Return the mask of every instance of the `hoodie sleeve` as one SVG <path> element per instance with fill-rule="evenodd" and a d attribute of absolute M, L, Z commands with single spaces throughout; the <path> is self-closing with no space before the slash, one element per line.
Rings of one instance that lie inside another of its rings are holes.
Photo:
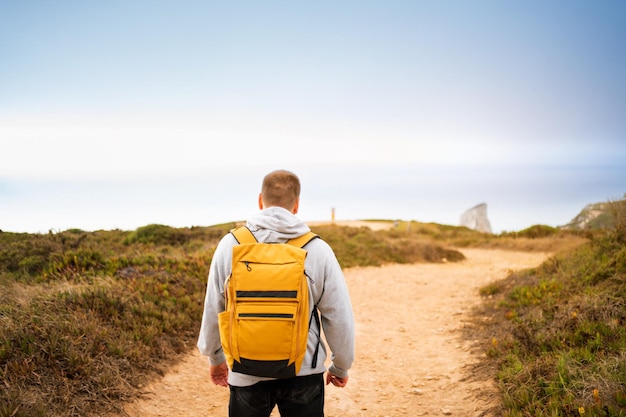
<path fill-rule="evenodd" d="M 231 270 L 232 247 L 236 243 L 233 237 L 229 234 L 224 237 L 219 243 L 213 256 L 209 272 L 201 326 L 198 339 L 197 346 L 201 354 L 207 356 L 211 365 L 217 365 L 225 361 L 225 357 L 221 345 L 218 322 L 218 313 L 225 311 L 224 288 L 224 283 Z"/>
<path fill-rule="evenodd" d="M 332 361 L 329 370 L 332 374 L 341 377 L 346 377 L 353 363 L 355 346 L 354 337 L 354 319 L 351 301 L 343 273 L 333 251 L 327 243 L 318 239 L 315 243 L 322 253 L 316 257 L 316 267 L 320 268 L 323 275 L 323 290 L 317 306 L 321 314 L 323 331 L 332 355 Z"/>

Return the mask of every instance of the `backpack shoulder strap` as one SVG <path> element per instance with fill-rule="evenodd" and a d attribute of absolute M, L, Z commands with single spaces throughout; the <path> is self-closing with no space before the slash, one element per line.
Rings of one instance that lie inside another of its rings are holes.
<path fill-rule="evenodd" d="M 239 244 L 250 243 L 257 243 L 256 239 L 250 230 L 245 226 L 242 226 L 231 229 L 230 233 L 233 235 Z"/>
<path fill-rule="evenodd" d="M 319 236 L 313 232 L 309 231 L 309 232 L 299 237 L 292 239 L 286 242 L 289 244 L 302 248 L 315 238 L 319 238 Z"/>

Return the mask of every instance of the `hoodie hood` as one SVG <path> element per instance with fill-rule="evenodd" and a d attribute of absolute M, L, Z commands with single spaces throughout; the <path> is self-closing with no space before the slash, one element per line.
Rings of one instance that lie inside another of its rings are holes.
<path fill-rule="evenodd" d="M 246 225 L 255 236 L 259 242 L 275 242 L 282 243 L 294 238 L 299 237 L 311 230 L 305 223 L 288 210 L 281 207 L 268 207 L 255 215 L 248 219 Z"/>
<path fill-rule="evenodd" d="M 260 242 L 273 242 L 282 243 L 288 240 L 301 236 L 310 231 L 308 225 L 298 218 L 291 212 L 281 207 L 270 207 L 262 210 L 247 221 L 247 226 Z"/>

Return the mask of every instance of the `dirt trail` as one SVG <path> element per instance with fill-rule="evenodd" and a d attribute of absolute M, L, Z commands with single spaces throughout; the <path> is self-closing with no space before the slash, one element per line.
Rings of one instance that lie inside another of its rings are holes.
<path fill-rule="evenodd" d="M 396 265 L 350 269 L 345 271 L 353 303 L 356 320 L 356 359 L 347 388 L 326 387 L 326 415 L 355 417 L 432 416 L 481 416 L 497 398 L 493 384 L 489 381 L 466 381 L 472 367 L 480 358 L 470 352 L 472 343 L 461 338 L 461 329 L 469 323 L 468 311 L 480 302 L 479 288 L 488 283 L 504 277 L 512 271 L 536 266 L 546 258 L 545 254 L 492 250 L 464 249 L 466 260 L 459 263 Z M 228 390 L 210 384 L 207 360 L 194 352 L 175 367 L 161 380 L 146 388 L 147 397 L 124 407 L 130 417 L 196 417 L 222 417 L 227 415 Z M 273 416 L 279 416 L 275 409 Z"/>

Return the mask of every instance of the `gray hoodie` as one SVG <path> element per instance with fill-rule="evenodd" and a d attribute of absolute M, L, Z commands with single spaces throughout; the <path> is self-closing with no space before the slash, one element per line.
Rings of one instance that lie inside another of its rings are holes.
<path fill-rule="evenodd" d="M 329 369 L 331 373 L 339 377 L 346 377 L 354 359 L 354 321 L 351 303 L 343 273 L 331 247 L 321 239 L 315 239 L 306 245 L 307 255 L 305 262 L 305 270 L 310 279 L 310 306 L 316 305 L 321 314 L 323 333 L 332 354 L 332 362 Z M 232 247 L 238 242 L 229 234 L 222 238 L 217 247 L 210 267 L 203 316 L 197 346 L 202 354 L 207 356 L 211 366 L 223 363 L 225 359 L 220 340 L 217 315 L 225 309 L 224 296 L 224 284 L 231 271 Z M 290 239 L 301 236 L 310 230 L 308 226 L 289 211 L 279 207 L 270 207 L 261 211 L 247 221 L 247 226 L 259 242 L 283 243 Z M 321 373 L 325 372 L 326 349 L 323 343 L 319 350 L 317 366 L 312 368 L 312 357 L 318 343 L 318 330 L 313 323 L 309 332 L 307 352 L 298 376 Z M 248 386 L 268 378 L 257 377 L 229 371 L 228 383 L 234 386 Z"/>

